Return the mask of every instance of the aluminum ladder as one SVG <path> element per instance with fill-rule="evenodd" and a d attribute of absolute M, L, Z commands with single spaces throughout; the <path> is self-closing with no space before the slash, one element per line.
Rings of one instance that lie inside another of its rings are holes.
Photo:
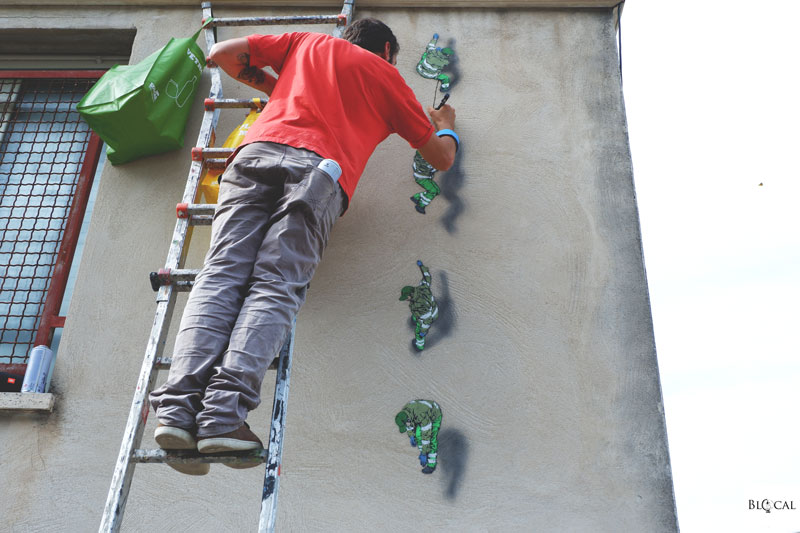
<path fill-rule="evenodd" d="M 189 291 L 199 270 L 182 269 L 191 236 L 192 225 L 210 225 L 215 206 L 211 204 L 195 204 L 203 168 L 219 168 L 232 149 L 212 148 L 220 108 L 260 108 L 260 100 L 223 99 L 220 70 L 210 67 L 211 85 L 209 96 L 204 102 L 204 114 L 196 146 L 192 151 L 192 161 L 181 203 L 177 207 L 177 219 L 164 269 L 150 275 L 151 286 L 157 291 L 155 316 L 128 418 L 99 529 L 100 533 L 120 531 L 136 463 L 237 463 L 258 461 L 266 463 L 258 532 L 273 532 L 275 525 L 284 429 L 294 342 L 294 321 L 290 333 L 278 356 L 276 383 L 267 449 L 239 453 L 206 455 L 193 451 L 139 450 L 149 412 L 148 397 L 154 385 L 158 370 L 169 369 L 171 358 L 162 356 L 178 291 Z M 249 26 L 303 24 L 335 24 L 333 35 L 339 38 L 353 17 L 355 0 L 344 0 L 341 13 L 334 15 L 222 18 L 213 17 L 211 2 L 202 3 L 203 22 L 214 18 L 203 31 L 208 51 L 216 42 L 216 28 L 222 26 Z"/>

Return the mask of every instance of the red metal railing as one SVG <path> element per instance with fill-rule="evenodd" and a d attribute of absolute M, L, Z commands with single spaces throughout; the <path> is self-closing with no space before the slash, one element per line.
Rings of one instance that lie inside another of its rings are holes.
<path fill-rule="evenodd" d="M 0 370 L 20 374 L 33 345 L 51 344 L 54 328 L 63 327 L 65 318 L 59 314 L 102 143 L 90 130 L 75 111 L 75 106 L 103 71 L 0 71 L 0 277 Z"/>

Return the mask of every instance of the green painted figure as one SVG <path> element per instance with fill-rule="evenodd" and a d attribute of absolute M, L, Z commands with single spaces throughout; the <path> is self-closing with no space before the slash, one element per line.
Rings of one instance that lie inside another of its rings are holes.
<path fill-rule="evenodd" d="M 440 192 L 440 188 L 434 180 L 434 175 L 437 170 L 427 162 L 418 151 L 415 154 L 413 162 L 413 175 L 416 183 L 425 189 L 409 198 L 415 203 L 415 209 L 420 213 L 425 214 L 425 209 Z"/>
<path fill-rule="evenodd" d="M 442 418 L 442 412 L 438 404 L 434 401 L 417 399 L 407 403 L 395 417 L 395 421 L 401 433 L 406 432 L 409 438 L 411 445 L 417 447 L 420 452 L 419 458 L 421 466 L 423 466 L 422 473 L 431 474 L 435 470 L 437 463 L 438 443 L 437 438 Z"/>
<path fill-rule="evenodd" d="M 445 93 L 450 87 L 451 82 L 450 77 L 441 71 L 450 63 L 451 59 L 454 55 L 454 51 L 450 48 L 441 48 L 436 46 L 439 36 L 438 34 L 434 34 L 432 39 L 428 44 L 416 68 L 418 73 L 423 77 L 427 79 L 435 79 L 441 82 L 440 90 Z"/>
<path fill-rule="evenodd" d="M 415 346 L 417 350 L 422 351 L 425 345 L 425 338 L 431 325 L 438 317 L 438 307 L 431 291 L 431 276 L 428 268 L 424 266 L 422 262 L 418 260 L 417 263 L 422 273 L 423 278 L 417 287 L 409 286 L 402 287 L 400 301 L 408 300 L 413 320 L 415 324 Z"/>

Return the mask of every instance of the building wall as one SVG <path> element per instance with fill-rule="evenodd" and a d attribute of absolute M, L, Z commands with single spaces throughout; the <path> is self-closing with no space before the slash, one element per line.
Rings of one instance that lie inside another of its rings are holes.
<path fill-rule="evenodd" d="M 421 216 L 407 198 L 419 190 L 411 176 L 412 149 L 396 135 L 382 143 L 370 161 L 348 212 L 337 224 L 298 321 L 277 522 L 281 531 L 401 531 L 409 529 L 483 531 L 677 531 L 677 522 L 615 41 L 615 19 L 610 10 L 442 9 L 375 9 L 357 11 L 357 16 L 378 16 L 393 28 L 402 46 L 398 67 L 425 106 L 433 101 L 434 84 L 413 72 L 422 50 L 435 31 L 456 50 L 458 79 L 451 92 L 462 147 L 454 170 L 436 175 L 445 192 Z M 57 407 L 51 415 L 17 415 L 0 421 L 0 502 L 4 525 L 15 531 L 89 531 L 98 526 L 156 306 L 147 275 L 163 265 L 200 120 L 202 95 L 208 91 L 207 73 L 199 90 L 184 149 L 116 167 L 106 164 L 53 379 Z M 210 475 L 194 479 L 159 465 L 139 465 L 126 510 L 124 531 L 238 531 L 256 528 L 263 468 L 237 471 L 213 464 Z M 20 28 L 137 28 L 131 62 L 141 60 L 172 36 L 188 36 L 200 25 L 200 9 L 128 8 L 70 9 L 7 8 L 0 12 L 0 26 Z M 439 468 L 431 477 L 420 474 L 415 452 L 393 424 L 394 414 L 415 397 L 437 400 L 443 410 Z M 401 286 L 418 283 L 417 258 L 430 267 L 441 314 L 423 354 L 413 353 L 407 303 L 397 301 Z M 263 438 L 267 432 L 273 381 L 265 378 L 264 403 L 248 420 Z M 195 229 L 188 267 L 199 267 L 209 236 L 208 228 Z M 242 110 L 223 111 L 218 130 L 221 139 L 245 117 Z M 249 90 L 226 79 L 226 97 L 251 97 Z M 221 40 L 259 30 L 220 28 Z M 285 13 L 225 8 L 216 15 Z M 177 325 L 185 297 L 181 295 L 173 323 Z M 152 448 L 152 420 L 144 444 Z"/>

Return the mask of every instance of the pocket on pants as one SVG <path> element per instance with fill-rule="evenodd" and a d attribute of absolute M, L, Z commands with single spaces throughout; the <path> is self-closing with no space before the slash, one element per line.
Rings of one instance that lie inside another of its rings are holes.
<path fill-rule="evenodd" d="M 328 173 L 318 167 L 310 166 L 308 167 L 305 186 L 302 193 L 304 201 L 308 204 L 316 219 L 321 221 L 330 218 L 335 219 L 340 213 L 340 206 L 333 205 L 338 197 L 339 185 Z"/>

